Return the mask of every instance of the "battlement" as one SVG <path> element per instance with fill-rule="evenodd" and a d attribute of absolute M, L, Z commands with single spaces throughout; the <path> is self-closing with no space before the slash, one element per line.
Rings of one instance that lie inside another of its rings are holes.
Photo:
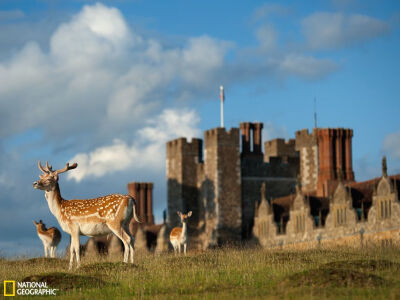
<path fill-rule="evenodd" d="M 167 142 L 167 158 L 175 157 L 180 155 L 185 156 L 190 155 L 188 156 L 193 156 L 197 157 L 197 162 L 201 162 L 202 160 L 202 148 L 203 142 L 201 139 L 195 138 L 193 138 L 190 143 L 186 138 L 183 137 Z"/>
<path fill-rule="evenodd" d="M 167 142 L 167 147 L 178 147 L 185 146 L 189 148 L 194 147 L 192 148 L 197 149 L 198 145 L 201 144 L 202 144 L 202 140 L 197 138 L 192 138 L 191 142 L 188 142 L 187 138 L 185 137 L 181 137 Z"/>
<path fill-rule="evenodd" d="M 217 135 L 222 136 L 231 136 L 236 134 L 237 131 L 238 133 L 238 128 L 232 128 L 228 131 L 223 127 L 215 127 L 217 128 L 210 129 L 206 131 L 205 132 L 205 136 L 208 137 Z"/>
<path fill-rule="evenodd" d="M 239 145 L 239 129 L 237 128 L 232 128 L 228 131 L 227 132 L 225 128 L 223 128 L 217 127 L 219 128 L 215 128 L 205 131 L 205 145 L 206 149 L 211 146 L 215 146 L 216 144 L 235 145 Z"/>
<path fill-rule="evenodd" d="M 262 143 L 262 135 L 263 123 L 257 122 L 252 123 L 248 122 L 241 122 L 240 125 L 242 145 L 242 157 L 251 157 L 259 159 L 262 159 L 262 151 L 261 147 Z"/>
<path fill-rule="evenodd" d="M 337 137 L 352 137 L 353 135 L 353 130 L 348 128 L 322 128 L 317 130 L 317 134 L 318 136 Z"/>
<path fill-rule="evenodd" d="M 295 143 L 297 142 L 293 139 L 288 139 L 290 140 L 286 141 L 283 139 L 278 138 L 273 140 L 267 141 L 264 144 L 264 150 L 265 152 L 264 157 L 264 161 L 266 162 L 270 162 L 271 158 L 278 157 L 282 158 L 282 161 L 285 162 L 287 161 L 289 157 L 297 157 L 297 153 L 295 147 Z"/>
<path fill-rule="evenodd" d="M 317 141 L 316 136 L 317 129 L 314 128 L 310 133 L 308 129 L 303 129 L 295 132 L 295 147 L 296 151 L 300 151 L 301 148 L 307 147 L 311 147 L 315 145 Z"/>

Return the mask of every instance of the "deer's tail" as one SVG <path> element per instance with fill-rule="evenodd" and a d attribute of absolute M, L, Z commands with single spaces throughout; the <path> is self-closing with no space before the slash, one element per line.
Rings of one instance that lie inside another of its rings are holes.
<path fill-rule="evenodd" d="M 133 204 L 133 217 L 136 222 L 141 223 L 138 218 L 136 214 L 136 201 L 132 196 Z"/>

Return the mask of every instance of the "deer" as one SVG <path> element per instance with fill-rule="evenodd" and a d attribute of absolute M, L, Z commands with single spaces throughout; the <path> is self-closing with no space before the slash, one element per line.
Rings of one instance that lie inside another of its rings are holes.
<path fill-rule="evenodd" d="M 184 254 L 186 255 L 188 239 L 187 226 L 187 219 L 192 216 L 192 211 L 190 211 L 186 214 L 182 214 L 179 210 L 177 213 L 180 218 L 181 224 L 182 222 L 182 227 L 175 227 L 171 230 L 170 237 L 170 241 L 174 249 L 175 256 L 176 254 L 177 256 L 177 252 L 181 253 L 181 245 L 183 245 L 184 249 Z"/>
<path fill-rule="evenodd" d="M 39 220 L 39 222 L 33 221 L 33 222 L 36 227 L 37 233 L 43 244 L 44 248 L 44 253 L 45 257 L 51 256 L 49 257 L 54 258 L 55 258 L 56 249 L 61 239 L 61 234 L 59 230 L 57 228 L 53 227 L 47 229 L 45 225 L 42 221 L 43 220 Z"/>
<path fill-rule="evenodd" d="M 136 222 L 140 223 L 136 213 L 136 202 L 134 198 L 129 195 L 116 194 L 112 194 L 91 199 L 77 199 L 69 200 L 63 199 L 60 192 L 60 188 L 58 183 L 59 175 L 78 167 L 77 162 L 70 165 L 67 162 L 64 168 L 53 171 L 52 166 L 47 163 L 44 168 L 38 160 L 38 168 L 43 173 L 39 175 L 39 179 L 32 184 L 34 188 L 44 191 L 48 206 L 51 212 L 56 218 L 63 231 L 71 235 L 69 270 L 73 268 L 74 253 L 75 255 L 77 268 L 80 268 L 80 235 L 92 237 L 95 236 L 103 236 L 113 232 L 122 242 L 124 246 L 124 252 L 123 261 L 127 264 L 130 257 L 130 263 L 133 264 L 135 252 L 134 247 L 134 238 L 131 234 L 128 227 L 132 216 Z"/>

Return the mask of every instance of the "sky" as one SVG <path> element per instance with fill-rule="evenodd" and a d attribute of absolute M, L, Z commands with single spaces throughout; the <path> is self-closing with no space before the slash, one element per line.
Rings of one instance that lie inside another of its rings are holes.
<path fill-rule="evenodd" d="M 344 127 L 353 129 L 353 167 L 358 181 L 381 176 L 381 157 L 387 155 L 389 174 L 400 173 L 400 56 L 400 2 L 380 0 L 270 1 L 142 1 L 29 0 L 0 0 L 0 256 L 42 255 L 42 246 L 31 220 L 42 220 L 49 226 L 58 226 L 57 221 L 50 212 L 42 191 L 32 189 L 32 184 L 38 177 L 37 160 L 48 161 L 55 168 L 62 168 L 66 162 L 78 162 L 78 168 L 60 176 L 60 190 L 65 199 L 91 198 L 112 193 L 126 193 L 127 182 L 154 181 L 154 215 L 159 223 L 162 219 L 162 211 L 167 207 L 165 157 L 165 142 L 180 137 L 202 137 L 205 130 L 219 126 L 219 85 L 224 85 L 226 98 L 224 111 L 225 128 L 238 127 L 243 120 L 264 122 L 263 139 L 293 138 L 296 131 L 305 128 L 312 129 L 316 110 L 318 127 Z M 70 238 L 64 233 L 60 249 L 64 249 Z"/>

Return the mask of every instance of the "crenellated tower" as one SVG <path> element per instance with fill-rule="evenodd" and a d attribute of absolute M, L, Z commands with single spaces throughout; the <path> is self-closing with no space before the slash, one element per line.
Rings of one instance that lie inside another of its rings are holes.
<path fill-rule="evenodd" d="M 215 128 L 205 132 L 205 156 L 204 175 L 205 179 L 202 185 L 202 189 L 203 201 L 205 209 L 205 234 L 206 246 L 220 245 L 229 242 L 241 240 L 242 220 L 241 177 L 239 139 L 239 130 L 233 127 L 229 132 L 222 128 Z"/>
<path fill-rule="evenodd" d="M 314 128 L 310 134 L 306 128 L 296 132 L 296 150 L 300 152 L 300 169 L 302 188 L 303 192 L 315 192 L 317 196 L 326 197 L 330 195 L 336 187 L 340 177 L 345 182 L 350 182 L 354 181 L 354 174 L 352 166 L 352 140 L 353 132 L 351 129 L 337 128 Z"/>
<path fill-rule="evenodd" d="M 180 138 L 167 142 L 166 146 L 167 150 L 167 165 L 166 167 L 168 191 L 168 221 L 171 227 L 180 226 L 180 222 L 176 211 L 186 212 L 192 210 L 193 214 L 189 227 L 196 227 L 201 217 L 202 211 L 199 200 L 198 180 L 197 171 L 199 164 L 202 164 L 202 140 L 194 138 L 189 143 L 186 138 Z"/>

